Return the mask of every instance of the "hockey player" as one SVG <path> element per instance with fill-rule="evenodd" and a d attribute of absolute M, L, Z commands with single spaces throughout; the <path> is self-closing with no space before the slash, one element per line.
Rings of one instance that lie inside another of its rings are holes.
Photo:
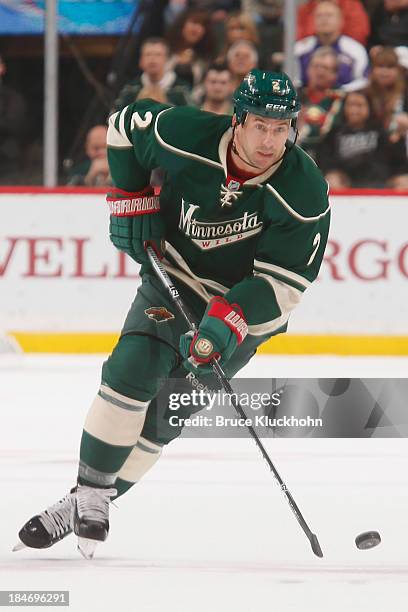
<path fill-rule="evenodd" d="M 96 543 L 106 539 L 109 527 L 109 502 L 124 493 L 156 463 L 164 446 L 180 434 L 180 429 L 169 425 L 170 412 L 157 397 L 164 378 L 189 389 L 195 379 L 212 386 L 211 359 L 218 359 L 230 378 L 250 360 L 259 345 L 274 335 L 286 331 L 289 316 L 305 290 L 317 277 L 327 241 L 330 217 L 326 183 L 315 163 L 295 144 L 296 120 L 300 106 L 294 86 L 286 74 L 256 70 L 250 71 L 234 94 L 234 117 L 219 116 L 190 107 L 172 107 L 146 100 L 133 103 L 109 117 L 108 156 L 114 187 L 107 198 L 110 209 L 110 236 L 113 244 L 141 264 L 142 283 L 126 319 L 118 343 L 103 366 L 100 388 L 87 416 L 82 435 L 77 486 L 69 495 L 26 523 L 19 533 L 20 545 L 41 548 L 50 546 L 74 530 L 79 537 L 80 551 L 91 558 Z M 145 248 L 148 243 L 153 246 L 200 326 L 193 338 L 185 323 L 151 269 Z M 148 183 L 151 171 L 160 165 L 167 175 L 159 198 Z M 186 407 L 182 416 L 190 416 Z"/>

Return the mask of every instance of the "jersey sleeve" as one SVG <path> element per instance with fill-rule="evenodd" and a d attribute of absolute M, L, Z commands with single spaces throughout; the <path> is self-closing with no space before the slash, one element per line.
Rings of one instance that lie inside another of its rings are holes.
<path fill-rule="evenodd" d="M 129 192 L 141 190 L 149 184 L 151 171 L 159 165 L 157 161 L 157 143 L 155 135 L 155 126 L 158 115 L 164 110 L 172 107 L 145 99 L 129 105 L 121 110 L 114 113 L 110 116 L 107 138 L 109 166 L 114 186 Z"/>
<path fill-rule="evenodd" d="M 327 211 L 311 222 L 300 222 L 293 218 L 280 227 L 271 226 L 261 234 L 256 251 L 253 274 L 232 287 L 225 295 L 230 304 L 235 303 L 240 305 L 246 318 L 250 334 L 269 336 L 285 330 L 291 312 L 299 302 L 303 293 L 317 277 L 327 243 L 330 219 L 330 212 L 328 208 Z"/>

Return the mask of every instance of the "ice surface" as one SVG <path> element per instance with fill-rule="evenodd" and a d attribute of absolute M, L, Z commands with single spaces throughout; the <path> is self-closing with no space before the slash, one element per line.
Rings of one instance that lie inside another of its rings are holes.
<path fill-rule="evenodd" d="M 79 556 L 73 536 L 47 551 L 25 550 L 12 554 L 19 527 L 32 515 L 62 496 L 74 482 L 79 441 L 83 420 L 98 385 L 102 356 L 47 356 L 5 355 L 0 357 L 0 400 L 2 420 L 0 431 L 0 500 L 0 590 L 70 589 L 71 611 L 204 612 L 257 612 L 261 610 L 331 612 L 377 612 L 406 610 L 408 598 L 408 549 L 407 545 L 408 495 L 408 444 L 404 439 L 271 439 L 265 443 L 310 526 L 317 533 L 325 555 L 322 560 L 314 556 L 305 537 L 251 440 L 177 440 L 170 445 L 152 471 L 111 509 L 111 536 L 97 551 L 94 561 L 87 562 Z M 301 377 L 406 377 L 408 369 L 407 358 L 261 357 L 253 360 L 244 373 L 248 376 Z M 358 551 L 354 544 L 355 535 L 366 530 L 379 530 L 383 543 L 371 551 Z"/>

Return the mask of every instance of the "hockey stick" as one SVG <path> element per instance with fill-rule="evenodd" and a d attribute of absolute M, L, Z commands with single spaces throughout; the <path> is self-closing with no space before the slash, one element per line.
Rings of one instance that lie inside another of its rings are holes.
<path fill-rule="evenodd" d="M 247 429 L 255 442 L 286 499 L 297 520 L 309 541 L 314 554 L 319 557 L 324 557 L 316 535 L 311 530 L 305 520 L 294 499 L 286 486 L 254 429 L 251 425 L 247 425 Z M 189 327 L 192 331 L 196 331 L 197 327 L 191 314 L 183 302 L 177 289 L 172 282 L 156 253 L 152 247 L 148 246 L 147 251 L 149 259 L 157 276 L 170 294 L 171 298 L 186 321 Z M 242 408 L 235 398 L 233 389 L 230 384 L 222 368 L 216 359 L 212 363 L 213 370 L 223 388 L 230 397 L 236 411 L 242 418 L 247 419 L 247 416 Z"/>

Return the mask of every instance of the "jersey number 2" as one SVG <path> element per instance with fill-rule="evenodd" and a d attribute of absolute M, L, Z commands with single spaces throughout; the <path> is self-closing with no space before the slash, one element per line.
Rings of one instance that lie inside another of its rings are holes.
<path fill-rule="evenodd" d="M 320 244 L 321 238 L 321 234 L 319 233 L 317 233 L 315 237 L 313 242 L 313 246 L 315 247 L 311 255 L 307 264 L 307 266 L 311 265 L 311 264 L 315 258 L 316 254 Z"/>
<path fill-rule="evenodd" d="M 152 112 L 148 111 L 145 115 L 145 116 L 144 120 L 138 112 L 133 113 L 132 118 L 132 125 L 135 124 L 138 129 L 146 129 L 150 124 L 153 118 Z"/>

